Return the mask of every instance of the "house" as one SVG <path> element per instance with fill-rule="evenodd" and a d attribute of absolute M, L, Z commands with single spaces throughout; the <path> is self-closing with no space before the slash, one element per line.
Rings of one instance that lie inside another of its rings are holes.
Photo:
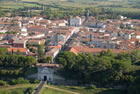
<path fill-rule="evenodd" d="M 28 50 L 25 48 L 8 48 L 8 52 L 10 52 L 11 54 L 11 52 L 15 53 L 19 52 L 25 55 L 29 54 L 28 53 Z"/>
<path fill-rule="evenodd" d="M 55 46 L 50 49 L 48 50 L 50 51 L 47 51 L 45 56 L 48 57 L 46 56 L 51 56 L 52 58 L 52 63 L 53 61 L 60 51 L 61 48 L 59 46 Z"/>
<path fill-rule="evenodd" d="M 29 38 L 33 38 L 31 39 L 36 38 L 41 38 L 45 37 L 45 34 L 40 32 L 33 32 L 35 33 L 31 33 L 33 34 L 27 37 Z"/>
<path fill-rule="evenodd" d="M 82 23 L 82 19 L 79 17 L 77 16 L 73 18 L 70 18 L 70 26 L 80 26 Z"/>
<path fill-rule="evenodd" d="M 26 48 L 26 40 L 18 38 L 12 38 L 14 39 L 8 40 L 9 45 L 10 44 L 12 44 L 13 47 L 22 48 Z"/>
<path fill-rule="evenodd" d="M 8 41 L 6 40 L 1 40 L 0 43 L 0 45 L 4 44 L 8 44 Z"/>
<path fill-rule="evenodd" d="M 108 49 L 98 48 L 89 48 L 85 46 L 85 47 L 78 46 L 80 47 L 76 46 L 74 47 L 69 47 L 65 50 L 68 51 L 75 53 L 73 54 L 84 53 L 92 53 L 96 54 L 101 52 L 102 51 L 108 51 Z M 114 53 L 117 54 L 123 52 L 129 52 L 129 50 L 113 49 L 109 49 Z"/>
<path fill-rule="evenodd" d="M 32 45 L 35 44 L 39 44 L 40 45 L 45 43 L 45 40 L 43 39 L 32 39 L 28 40 L 28 43 Z"/>
<path fill-rule="evenodd" d="M 9 30 L 0 30 L 0 33 L 5 33 Z"/>
<path fill-rule="evenodd" d="M 51 22 L 57 26 L 65 26 L 69 23 L 65 20 L 55 20 Z"/>

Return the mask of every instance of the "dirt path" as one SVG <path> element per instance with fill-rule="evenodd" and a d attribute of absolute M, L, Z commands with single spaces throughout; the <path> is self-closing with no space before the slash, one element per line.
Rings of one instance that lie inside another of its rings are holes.
<path fill-rule="evenodd" d="M 80 93 L 67 90 L 58 88 L 51 86 L 45 85 L 45 87 L 57 90 L 70 93 L 73 94 L 80 94 Z"/>

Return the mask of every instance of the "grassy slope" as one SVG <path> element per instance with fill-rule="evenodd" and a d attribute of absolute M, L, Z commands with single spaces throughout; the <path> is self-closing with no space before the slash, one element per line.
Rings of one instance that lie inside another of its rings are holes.
<path fill-rule="evenodd" d="M 72 94 L 70 93 L 69 93 L 57 90 L 52 89 L 45 87 L 41 90 L 40 94 Z"/>
<path fill-rule="evenodd" d="M 25 84 L 21 85 L 14 85 L 6 87 L 0 87 L 0 94 L 14 94 L 18 92 L 16 91 L 20 91 L 21 93 L 25 91 L 26 89 L 30 87 L 35 88 L 37 87 L 37 84 Z"/>
<path fill-rule="evenodd" d="M 116 89 L 102 88 L 90 89 L 83 87 L 68 86 L 52 86 L 50 87 L 55 87 L 66 90 L 76 92 L 80 94 L 125 94 L 125 91 L 123 90 Z M 72 93 L 64 92 L 60 91 L 44 87 L 41 91 L 41 93 L 39 94 L 70 94 Z"/>

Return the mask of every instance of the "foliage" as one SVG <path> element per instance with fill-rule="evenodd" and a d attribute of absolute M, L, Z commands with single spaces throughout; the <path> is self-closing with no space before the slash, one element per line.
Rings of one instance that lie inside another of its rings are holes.
<path fill-rule="evenodd" d="M 18 84 L 29 84 L 30 83 L 29 80 L 25 80 L 25 79 L 21 77 L 17 79 L 13 79 L 11 82 L 11 84 L 15 85 Z"/>
<path fill-rule="evenodd" d="M 38 62 L 43 63 L 51 63 L 52 61 L 52 57 L 51 56 L 47 56 L 47 57 L 40 58 L 38 61 Z"/>
<path fill-rule="evenodd" d="M 7 84 L 7 82 L 2 80 L 0 80 L 0 86 L 6 86 Z"/>
<path fill-rule="evenodd" d="M 43 45 L 38 45 L 38 59 L 44 58 L 45 54 L 43 47 Z"/>
<path fill-rule="evenodd" d="M 26 85 L 28 84 L 24 85 L 26 84 L 22 85 L 16 85 L 13 87 L 14 86 L 4 87 L 0 89 L 0 94 L 32 94 L 33 90 L 35 87 L 34 85 L 28 85 L 30 84 Z"/>
<path fill-rule="evenodd" d="M 36 84 L 40 83 L 38 82 L 40 81 L 35 79 L 33 83 Z"/>
<path fill-rule="evenodd" d="M 0 48 L 0 55 L 3 55 L 8 53 L 8 49 L 6 48 Z"/>
<path fill-rule="evenodd" d="M 27 88 L 24 94 L 32 94 L 32 93 L 34 89 L 32 87 L 28 87 L 30 88 Z M 20 94 L 19 92 L 18 94 Z"/>
<path fill-rule="evenodd" d="M 37 61 L 36 61 L 34 57 L 29 56 L 15 55 L 0 55 L 0 66 L 16 66 L 20 67 L 25 66 L 31 66 L 32 64 L 36 64 Z"/>
<path fill-rule="evenodd" d="M 91 85 L 90 84 L 89 89 L 96 89 L 96 85 Z"/>
<path fill-rule="evenodd" d="M 125 75 L 131 71 L 131 58 L 129 54 L 127 53 L 121 53 L 115 56 L 109 49 L 107 52 L 103 51 L 98 55 L 95 55 L 86 53 L 82 53 L 78 55 L 76 55 L 70 52 L 62 52 L 57 56 L 56 61 L 58 63 L 62 65 L 62 68 L 59 73 L 67 79 L 74 79 L 80 81 L 84 83 L 88 83 L 93 82 L 97 84 L 98 85 L 104 85 L 114 83 L 114 84 L 122 81 L 123 82 Z"/>

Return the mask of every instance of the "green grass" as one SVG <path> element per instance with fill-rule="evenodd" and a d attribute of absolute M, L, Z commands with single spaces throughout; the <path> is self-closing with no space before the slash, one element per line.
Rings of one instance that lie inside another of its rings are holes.
<path fill-rule="evenodd" d="M 57 90 L 52 89 L 45 87 L 41 90 L 40 94 L 73 94 L 71 93 L 65 92 Z"/>
<path fill-rule="evenodd" d="M 110 5 L 114 6 L 115 5 L 121 5 L 122 7 L 123 8 L 117 7 L 111 7 L 112 8 L 117 11 L 127 11 L 131 12 L 136 11 L 136 12 L 140 11 L 140 9 L 134 8 L 132 7 L 134 6 L 138 3 L 136 2 L 139 2 L 139 0 L 131 2 L 130 2 L 127 0 L 22 0 L 18 2 L 13 1 L 3 2 L 0 3 L 0 7 L 5 8 L 10 8 L 14 9 L 26 7 L 41 7 L 40 5 L 28 3 L 22 3 L 25 2 L 36 2 L 42 4 L 55 6 L 56 5 L 66 7 L 81 7 L 79 8 L 93 7 L 97 6 L 98 7 L 109 7 L 111 6 Z"/>
<path fill-rule="evenodd" d="M 22 85 L 15 85 L 4 87 L 0 87 L 0 94 L 24 94 L 24 92 L 25 92 L 27 88 L 31 87 L 35 89 L 37 86 L 37 84 L 24 84 Z"/>
<path fill-rule="evenodd" d="M 54 86 L 56 87 L 67 90 L 80 93 L 81 94 L 126 94 L 124 92 L 126 91 L 124 90 L 118 89 L 104 88 L 88 89 L 90 88 L 83 87 L 69 86 Z M 52 94 L 53 94 L 53 93 L 52 92 Z M 55 93 L 54 92 L 54 94 L 55 94 Z"/>

